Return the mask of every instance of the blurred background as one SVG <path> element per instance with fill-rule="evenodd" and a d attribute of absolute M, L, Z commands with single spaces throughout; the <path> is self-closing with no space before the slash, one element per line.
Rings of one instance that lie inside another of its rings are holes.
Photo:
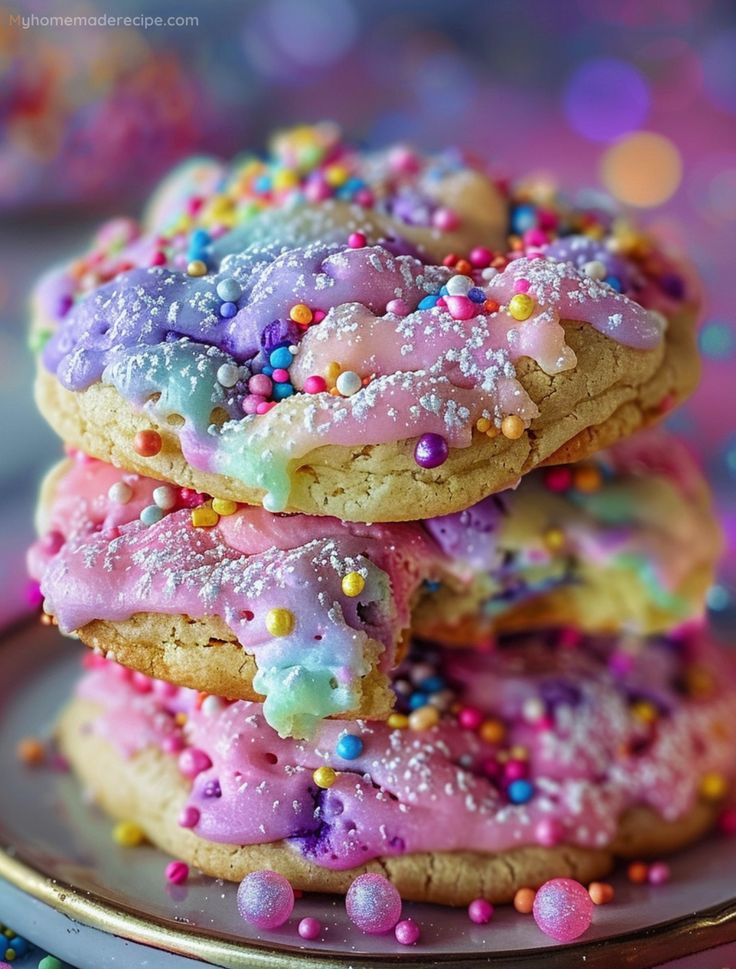
<path fill-rule="evenodd" d="M 544 172 L 566 188 L 608 192 L 692 256 L 704 281 L 706 300 L 700 339 L 705 375 L 695 398 L 669 422 L 701 456 L 715 485 L 731 548 L 710 601 L 715 612 L 729 613 L 736 602 L 736 325 L 732 306 L 736 271 L 736 5 L 730 0 L 252 0 L 205 3 L 179 0 L 126 0 L 58 3 L 29 0 L 5 7 L 0 0 L 0 401 L 3 417 L 0 575 L 3 591 L 0 619 L 24 609 L 22 554 L 32 534 L 31 516 L 38 476 L 61 453 L 59 444 L 36 415 L 31 401 L 32 363 L 24 337 L 29 293 L 39 271 L 79 249 L 101 216 L 138 210 L 157 178 L 174 162 L 196 152 L 227 157 L 244 148 L 263 148 L 273 127 L 329 118 L 339 121 L 350 136 L 370 146 L 403 139 L 427 150 L 454 144 L 483 154 L 500 176 Z M 44 27 L 45 16 L 99 14 L 196 17 L 198 24 L 158 27 Z M 29 27 L 13 25 L 17 14 L 32 19 Z"/>

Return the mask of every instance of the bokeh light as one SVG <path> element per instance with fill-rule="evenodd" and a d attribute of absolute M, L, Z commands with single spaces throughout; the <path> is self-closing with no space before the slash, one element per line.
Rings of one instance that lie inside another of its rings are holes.
<path fill-rule="evenodd" d="M 682 163 L 679 151 L 671 141 L 663 136 L 652 132 L 637 132 L 621 139 L 606 151 L 601 160 L 601 177 L 606 187 L 617 199 L 626 204 L 639 207 L 652 207 L 662 204 L 672 196 L 679 186 L 682 176 Z"/>
<path fill-rule="evenodd" d="M 733 329 L 727 322 L 717 321 L 710 321 L 704 324 L 699 334 L 699 347 L 704 356 L 713 359 L 726 359 L 732 355 L 736 349 L 736 334 Z"/>
<path fill-rule="evenodd" d="M 564 97 L 565 114 L 573 130 L 593 141 L 610 141 L 641 126 L 646 118 L 649 105 L 649 94 L 647 86 L 640 73 L 631 65 L 623 61 L 611 58 L 601 58 L 587 61 L 574 72 L 567 85 Z"/>
<path fill-rule="evenodd" d="M 720 109 L 736 115 L 736 30 L 727 30 L 714 37 L 704 48 L 702 59 L 705 89 L 710 98 Z"/>

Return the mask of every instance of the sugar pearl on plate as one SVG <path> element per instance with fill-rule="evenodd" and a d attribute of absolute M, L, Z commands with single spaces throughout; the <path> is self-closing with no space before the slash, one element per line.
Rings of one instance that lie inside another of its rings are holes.
<path fill-rule="evenodd" d="M 284 924 L 291 915 L 294 905 L 294 892 L 289 882 L 282 874 L 265 869 L 249 873 L 239 885 L 237 896 L 238 910 L 243 920 L 261 929 L 274 929 Z"/>
<path fill-rule="evenodd" d="M 572 879 L 561 878 L 548 881 L 537 890 L 533 907 L 533 917 L 540 930 L 558 942 L 570 942 L 582 935 L 590 926 L 592 920 L 594 905 L 589 893 L 583 885 Z"/>
<path fill-rule="evenodd" d="M 348 890 L 345 900 L 346 909 L 349 919 L 364 932 L 371 934 L 379 934 L 390 931 L 400 919 L 402 906 L 400 895 L 395 886 L 380 874 L 368 873 L 357 877 Z"/>

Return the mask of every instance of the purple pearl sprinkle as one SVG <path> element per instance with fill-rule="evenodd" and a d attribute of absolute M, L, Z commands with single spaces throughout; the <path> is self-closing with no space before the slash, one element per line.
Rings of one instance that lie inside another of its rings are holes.
<path fill-rule="evenodd" d="M 261 929 L 275 929 L 284 924 L 291 915 L 294 905 L 294 892 L 288 880 L 282 874 L 266 869 L 253 872 L 247 875 L 240 884 L 237 895 L 238 910 L 243 920 Z"/>
<path fill-rule="evenodd" d="M 301 938 L 310 941 L 317 939 L 321 933 L 322 929 L 322 925 L 318 919 L 311 917 L 305 917 L 299 922 L 298 929 L 298 933 Z"/>
<path fill-rule="evenodd" d="M 420 937 L 420 929 L 418 924 L 412 919 L 406 919 L 398 922 L 395 928 L 395 936 L 397 941 L 403 945 L 413 945 L 417 943 Z"/>
<path fill-rule="evenodd" d="M 440 435 L 435 433 L 428 433 L 421 436 L 418 440 L 415 449 L 414 455 L 416 463 L 420 466 L 426 469 L 430 469 L 440 466 L 447 460 L 449 453 L 449 448 L 446 439 Z"/>

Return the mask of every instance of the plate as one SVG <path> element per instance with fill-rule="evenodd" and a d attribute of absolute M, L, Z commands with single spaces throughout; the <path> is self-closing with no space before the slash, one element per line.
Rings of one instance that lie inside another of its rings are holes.
<path fill-rule="evenodd" d="M 403 916 L 417 919 L 423 932 L 418 946 L 403 948 L 392 936 L 366 936 L 348 922 L 341 897 L 311 895 L 298 900 L 291 920 L 278 931 L 257 933 L 237 916 L 236 886 L 193 873 L 185 887 L 168 886 L 163 874 L 167 857 L 153 847 L 121 848 L 111 838 L 111 822 L 87 802 L 71 775 L 48 767 L 30 768 L 18 762 L 14 752 L 20 737 L 51 732 L 56 714 L 79 674 L 81 647 L 64 640 L 55 629 L 27 623 L 5 633 L 0 650 L 0 682 L 5 700 L 0 715 L 0 762 L 4 767 L 0 788 L 0 877 L 37 902 L 27 906 L 30 913 L 36 904 L 48 905 L 57 913 L 105 940 L 99 947 L 86 944 L 72 958 L 79 969 L 135 965 L 176 969 L 195 960 L 222 967 L 286 969 L 296 962 L 305 969 L 329 966 L 418 968 L 430 966 L 567 969 L 575 966 L 642 969 L 736 940 L 736 839 L 712 838 L 673 859 L 671 882 L 659 887 L 632 886 L 621 876 L 615 879 L 616 903 L 596 909 L 594 923 L 582 942 L 558 946 L 541 934 L 530 917 L 520 916 L 509 907 L 499 908 L 489 926 L 473 926 L 464 911 L 407 902 Z M 319 918 L 324 927 L 321 940 L 305 945 L 295 931 L 298 920 L 308 915 Z M 131 961 L 131 948 L 150 953 L 150 959 Z M 114 956 L 127 946 L 127 960 Z M 29 931 L 15 917 L 17 931 Z"/>

